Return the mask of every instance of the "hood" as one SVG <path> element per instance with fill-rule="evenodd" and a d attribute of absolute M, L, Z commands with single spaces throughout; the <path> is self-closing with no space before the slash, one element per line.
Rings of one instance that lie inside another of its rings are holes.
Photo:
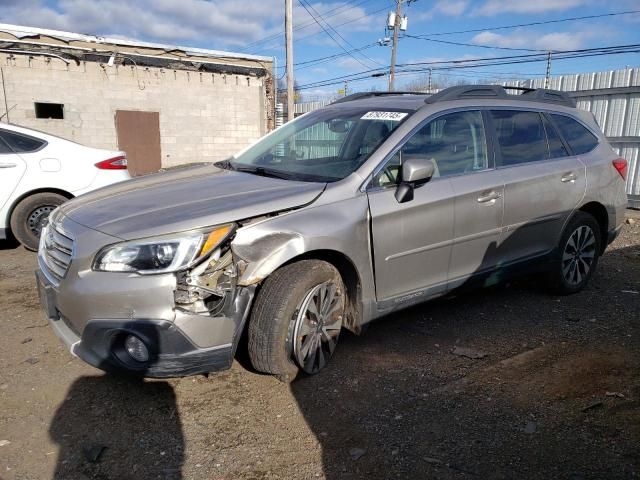
<path fill-rule="evenodd" d="M 240 172 L 224 170 L 208 165 L 155 174 L 115 184 L 78 197 L 64 204 L 60 210 L 74 221 L 85 226 L 122 239 L 128 240 L 172 233 L 221 224 L 301 206 L 313 202 L 322 192 L 327 184 L 294 181 L 271 178 Z"/>

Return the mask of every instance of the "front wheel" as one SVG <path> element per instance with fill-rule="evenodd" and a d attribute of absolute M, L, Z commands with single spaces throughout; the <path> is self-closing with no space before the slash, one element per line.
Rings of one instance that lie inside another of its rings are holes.
<path fill-rule="evenodd" d="M 570 220 L 564 230 L 561 238 L 551 274 L 552 285 L 557 293 L 565 295 L 579 292 L 585 287 L 596 269 L 601 250 L 601 234 L 598 222 L 589 213 L 578 211 Z"/>
<path fill-rule="evenodd" d="M 19 242 L 26 248 L 33 251 L 38 249 L 39 240 L 42 229 L 46 222 L 50 213 L 56 208 L 67 200 L 67 198 L 59 194 L 47 192 L 33 194 L 25 198 L 18 203 L 13 211 L 10 221 L 12 233 Z"/>
<path fill-rule="evenodd" d="M 329 263 L 317 260 L 303 260 L 278 269 L 264 282 L 254 306 L 248 330 L 248 349 L 252 365 L 259 371 L 273 374 L 283 381 L 293 381 L 300 371 L 308 374 L 315 374 L 324 368 L 334 353 L 342 326 L 345 306 L 343 282 L 338 271 Z"/>

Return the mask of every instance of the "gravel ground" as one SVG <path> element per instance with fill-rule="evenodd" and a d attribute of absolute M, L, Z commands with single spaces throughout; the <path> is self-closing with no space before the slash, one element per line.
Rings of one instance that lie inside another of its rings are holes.
<path fill-rule="evenodd" d="M 286 385 L 270 377 L 246 371 L 238 362 L 227 372 L 166 381 L 136 382 L 106 375 L 70 356 L 51 331 L 39 310 L 33 275 L 36 263 L 34 254 L 6 245 L 0 248 L 0 434 L 0 479 L 125 479 L 162 478 L 251 479 L 362 478 L 627 479 L 640 477 L 640 219 L 628 226 L 602 259 L 588 289 L 571 297 L 550 296 L 532 279 L 432 302 L 389 317 L 372 325 L 363 337 L 344 334 L 334 360 L 323 374 Z"/>

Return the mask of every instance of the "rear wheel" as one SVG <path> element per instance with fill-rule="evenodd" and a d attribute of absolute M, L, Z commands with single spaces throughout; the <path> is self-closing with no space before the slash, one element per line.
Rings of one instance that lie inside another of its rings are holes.
<path fill-rule="evenodd" d="M 37 250 L 39 242 L 39 237 L 49 215 L 56 207 L 67 201 L 67 198 L 59 194 L 48 192 L 44 192 L 31 195 L 20 201 L 14 209 L 10 221 L 12 232 L 16 239 L 28 249 L 33 251 Z"/>
<path fill-rule="evenodd" d="M 273 273 L 264 283 L 254 305 L 248 332 L 248 349 L 252 365 L 259 371 L 273 374 L 283 381 L 293 381 L 300 371 L 308 374 L 316 374 L 327 365 L 336 348 L 344 317 L 344 287 L 339 272 L 329 263 L 317 260 L 304 260 L 281 268 Z"/>
<path fill-rule="evenodd" d="M 579 211 L 571 218 L 562 235 L 553 269 L 551 274 L 554 288 L 560 294 L 572 294 L 581 291 L 587 284 L 596 269 L 601 250 L 601 234 L 598 222 L 591 214 Z"/>

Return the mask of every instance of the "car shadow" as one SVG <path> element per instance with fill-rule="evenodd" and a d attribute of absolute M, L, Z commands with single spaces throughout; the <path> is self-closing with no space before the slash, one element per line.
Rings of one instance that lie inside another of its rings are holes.
<path fill-rule="evenodd" d="M 20 245 L 20 244 L 13 236 L 9 235 L 9 237 L 0 241 L 0 251 L 5 250 L 12 250 L 16 249 L 21 246 Z"/>
<path fill-rule="evenodd" d="M 49 431 L 50 437 L 60 448 L 53 478 L 57 480 L 90 478 L 105 479 L 161 478 L 167 480 L 181 480 L 184 455 L 184 438 L 174 390 L 168 382 L 131 377 L 116 373 L 97 376 L 84 376 L 76 380 L 70 388 L 65 399 L 54 415 Z"/>
<path fill-rule="evenodd" d="M 490 478 L 626 478 L 640 466 L 628 417 L 615 426 L 592 425 L 590 406 L 597 400 L 602 374 L 613 388 L 625 388 L 620 371 L 636 369 L 639 362 L 608 364 L 615 353 L 606 349 L 618 343 L 615 332 L 604 346 L 579 329 L 599 328 L 585 319 L 597 316 L 604 322 L 617 313 L 615 305 L 602 306 L 601 299 L 618 295 L 624 284 L 613 265 L 601 265 L 585 292 L 571 297 L 558 297 L 547 294 L 545 277 L 535 275 L 505 284 L 500 277 L 489 275 L 480 279 L 490 288 L 461 292 L 390 315 L 371 324 L 365 336 L 344 335 L 328 368 L 317 376 L 299 378 L 289 386 L 302 414 L 321 447 L 324 479 L 349 479 L 432 478 L 445 479 Z M 506 373 L 498 369 L 500 358 L 509 358 L 543 345 L 558 343 L 571 335 L 598 359 L 584 367 L 576 357 L 577 371 L 558 372 L 556 365 L 537 350 L 527 368 L 521 365 Z M 624 265 L 640 279 L 639 246 L 615 250 L 615 268 Z M 585 390 L 574 397 L 573 377 L 584 376 Z M 626 295 L 627 307 L 640 312 L 638 295 Z M 471 349 L 465 352 L 475 358 L 455 354 L 457 346 Z M 560 304 L 570 306 L 571 317 L 559 309 Z M 554 398 L 547 381 L 559 392 Z M 472 378 L 482 378 L 474 384 Z"/>

